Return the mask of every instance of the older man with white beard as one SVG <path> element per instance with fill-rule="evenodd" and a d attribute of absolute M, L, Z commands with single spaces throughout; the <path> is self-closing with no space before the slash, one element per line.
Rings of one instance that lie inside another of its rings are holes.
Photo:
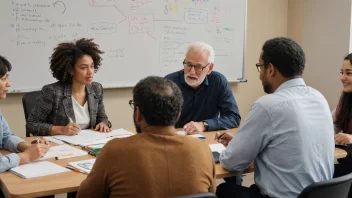
<path fill-rule="evenodd" d="M 183 127 L 188 134 L 193 134 L 200 133 L 204 131 L 210 131 L 221 130 L 238 127 L 241 119 L 235 99 L 227 80 L 223 75 L 213 70 L 214 66 L 214 51 L 212 47 L 205 43 L 201 42 L 196 42 L 190 44 L 185 54 L 186 56 L 183 62 L 184 69 L 167 75 L 165 78 L 170 79 L 178 85 L 182 92 L 184 99 L 181 115 L 175 127 L 179 128 Z"/>

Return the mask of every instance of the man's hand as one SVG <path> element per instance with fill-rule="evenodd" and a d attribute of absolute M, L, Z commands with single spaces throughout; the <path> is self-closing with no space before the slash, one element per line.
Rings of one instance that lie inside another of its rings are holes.
<path fill-rule="evenodd" d="M 231 141 L 233 137 L 230 133 L 226 132 L 223 133 L 217 132 L 214 139 L 218 141 L 218 142 L 222 144 L 226 147 L 227 147 L 229 142 Z"/>
<path fill-rule="evenodd" d="M 339 133 L 335 135 L 335 143 L 338 144 L 346 145 L 348 144 L 352 144 L 352 135 L 350 134 L 343 133 Z"/>
<path fill-rule="evenodd" d="M 198 134 L 206 130 L 203 122 L 196 122 L 192 121 L 188 123 L 183 127 L 187 135 L 196 134 Z"/>

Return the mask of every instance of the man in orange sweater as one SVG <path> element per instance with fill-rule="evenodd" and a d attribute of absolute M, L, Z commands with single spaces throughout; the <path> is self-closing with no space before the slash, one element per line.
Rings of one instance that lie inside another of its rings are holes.
<path fill-rule="evenodd" d="M 193 137 L 178 135 L 174 127 L 180 115 L 183 100 L 181 91 L 172 81 L 158 77 L 148 77 L 139 81 L 133 90 L 133 99 L 129 102 L 134 111 L 133 117 L 136 129 L 138 133 L 132 137 L 111 140 L 104 147 L 100 153 L 91 171 L 86 180 L 82 182 L 77 197 L 167 197 L 187 195 L 208 192 L 215 192 L 216 185 L 214 161 L 210 150 L 207 144 L 201 140 Z"/>

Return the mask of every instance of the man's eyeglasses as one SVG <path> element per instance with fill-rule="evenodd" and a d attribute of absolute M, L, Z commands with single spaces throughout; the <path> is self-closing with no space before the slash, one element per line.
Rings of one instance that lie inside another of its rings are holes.
<path fill-rule="evenodd" d="M 263 64 L 257 63 L 256 66 L 259 73 L 261 71 L 260 67 L 262 66 L 265 66 L 265 64 Z"/>
<path fill-rule="evenodd" d="M 133 100 L 129 100 L 129 104 L 132 109 L 136 108 L 135 107 L 134 101 Z"/>
<path fill-rule="evenodd" d="M 195 71 L 196 72 L 198 73 L 203 71 L 206 67 L 210 65 L 212 63 L 208 63 L 208 64 L 204 66 L 200 65 L 193 65 L 189 62 L 183 61 L 184 68 L 188 71 L 190 71 L 192 68 L 193 67 Z"/>

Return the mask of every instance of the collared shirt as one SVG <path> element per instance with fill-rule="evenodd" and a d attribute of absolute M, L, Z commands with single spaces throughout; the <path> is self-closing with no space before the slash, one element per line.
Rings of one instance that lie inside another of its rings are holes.
<path fill-rule="evenodd" d="M 333 123 L 328 104 L 326 100 L 322 94 L 313 88 L 306 86 L 302 78 L 298 78 L 287 81 L 280 85 L 274 93 L 266 95 L 260 98 L 252 105 L 244 124 L 233 137 L 226 149 L 220 156 L 220 162 L 223 167 L 231 171 L 242 171 L 248 167 L 250 163 L 254 160 L 255 176 L 255 182 L 263 195 L 267 195 L 271 197 L 297 197 L 305 187 L 313 183 L 331 179 L 333 175 L 334 165 L 334 132 Z"/>
<path fill-rule="evenodd" d="M 5 149 L 11 152 L 20 152 L 18 149 L 18 144 L 25 141 L 18 137 L 13 134 L 10 129 L 7 122 L 4 117 L 0 114 L 0 148 Z M 18 155 L 14 153 L 6 155 L 0 155 L 0 173 L 6 171 L 11 168 L 15 167 L 19 165 L 20 160 Z"/>
<path fill-rule="evenodd" d="M 209 126 L 208 131 L 227 129 L 237 127 L 240 123 L 241 118 L 239 112 L 236 102 L 230 87 L 225 77 L 221 74 L 213 70 L 211 74 L 206 76 L 203 82 L 198 90 L 193 89 L 185 82 L 184 75 L 184 71 L 181 70 L 164 77 L 176 83 L 181 90 L 183 95 L 184 101 L 180 118 L 174 127 L 181 128 L 190 121 L 205 121 Z"/>

